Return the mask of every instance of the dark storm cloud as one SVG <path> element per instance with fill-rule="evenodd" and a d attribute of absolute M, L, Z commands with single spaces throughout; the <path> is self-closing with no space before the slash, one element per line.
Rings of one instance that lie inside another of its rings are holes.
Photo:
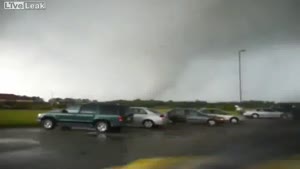
<path fill-rule="evenodd" d="M 300 61 L 297 57 L 299 50 L 298 45 L 290 45 L 299 43 L 299 1 L 295 0 L 169 0 L 160 1 L 156 0 L 149 1 L 143 0 L 110 1 L 74 1 L 70 2 L 52 1 L 47 1 L 47 9 L 43 11 L 9 11 L 1 9 L 0 24 L 4 26 L 0 34 L 1 73 L 6 81 L 1 86 L 1 92 L 26 93 L 48 97 L 52 91 L 58 96 L 69 97 L 83 97 L 96 98 L 102 100 L 123 98 L 128 99 L 143 98 L 152 99 L 173 99 L 184 100 L 188 99 L 231 100 L 237 100 L 237 66 L 236 57 L 238 49 L 247 48 L 244 61 L 245 93 L 249 99 L 294 100 L 299 97 L 289 92 L 278 92 L 278 86 L 267 86 L 265 80 L 274 69 L 285 63 L 281 75 L 300 71 L 295 68 L 291 69 L 288 65 Z M 284 88 L 298 89 L 299 80 L 289 80 Z M 284 58 L 281 51 L 275 50 L 274 45 L 285 48 Z M 282 78 L 274 76 L 271 82 L 275 83 Z M 257 67 L 254 71 L 249 71 L 253 64 Z M 279 62 L 270 62 L 276 57 Z"/>

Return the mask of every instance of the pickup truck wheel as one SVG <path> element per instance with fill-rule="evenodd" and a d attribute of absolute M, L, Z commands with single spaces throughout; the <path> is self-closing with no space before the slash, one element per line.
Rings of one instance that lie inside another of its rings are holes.
<path fill-rule="evenodd" d="M 53 119 L 47 118 L 42 120 L 42 125 L 45 129 L 49 130 L 54 129 L 55 125 L 55 121 Z"/>
<path fill-rule="evenodd" d="M 102 133 L 107 132 L 109 128 L 109 124 L 107 122 L 103 121 L 99 121 L 95 124 L 97 125 L 95 126 L 97 131 Z"/>

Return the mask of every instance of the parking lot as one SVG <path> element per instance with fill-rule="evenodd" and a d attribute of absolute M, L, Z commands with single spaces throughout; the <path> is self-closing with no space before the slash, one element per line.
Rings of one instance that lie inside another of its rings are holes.
<path fill-rule="evenodd" d="M 30 169 L 34 168 L 49 169 L 77 169 L 86 168 L 93 169 L 125 164 L 136 159 L 154 157 L 177 156 L 211 156 L 221 158 L 228 163 L 237 167 L 251 164 L 261 160 L 274 159 L 283 157 L 293 155 L 300 150 L 299 124 L 278 120 L 247 120 L 243 124 L 237 125 L 226 124 L 221 126 L 211 127 L 200 125 L 190 125 L 184 124 L 170 125 L 163 128 L 158 128 L 149 130 L 141 128 L 124 128 L 121 133 L 116 133 L 98 134 L 92 130 L 66 130 L 56 129 L 52 131 L 47 131 L 40 128 L 26 128 L 4 129 L 0 129 L 0 169 L 13 168 L 17 168 Z"/>

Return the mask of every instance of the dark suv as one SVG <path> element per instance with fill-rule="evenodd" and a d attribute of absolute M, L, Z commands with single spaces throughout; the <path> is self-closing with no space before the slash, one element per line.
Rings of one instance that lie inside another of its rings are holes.
<path fill-rule="evenodd" d="M 118 105 L 106 104 L 94 103 L 85 104 L 80 106 L 71 106 L 66 109 L 62 110 L 56 110 L 40 114 L 38 114 L 38 120 L 44 128 L 49 130 L 54 128 L 58 125 L 72 127 L 72 126 L 83 127 L 95 127 L 96 130 L 100 132 L 105 132 L 112 128 L 119 129 L 123 126 L 125 115 L 128 109 L 127 107 Z"/>

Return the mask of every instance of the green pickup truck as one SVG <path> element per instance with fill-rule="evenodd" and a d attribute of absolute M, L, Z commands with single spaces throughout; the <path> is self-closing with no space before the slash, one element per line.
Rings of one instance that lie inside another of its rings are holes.
<path fill-rule="evenodd" d="M 58 125 L 62 126 L 75 127 L 93 127 L 99 132 L 106 132 L 111 129 L 116 128 L 114 129 L 120 130 L 125 120 L 125 116 L 128 109 L 126 106 L 115 105 L 111 104 L 95 103 L 90 103 L 88 104 L 68 107 L 67 109 L 61 110 L 55 110 L 44 113 L 38 114 L 37 120 L 39 121 L 44 128 L 48 130 L 53 129 Z"/>

